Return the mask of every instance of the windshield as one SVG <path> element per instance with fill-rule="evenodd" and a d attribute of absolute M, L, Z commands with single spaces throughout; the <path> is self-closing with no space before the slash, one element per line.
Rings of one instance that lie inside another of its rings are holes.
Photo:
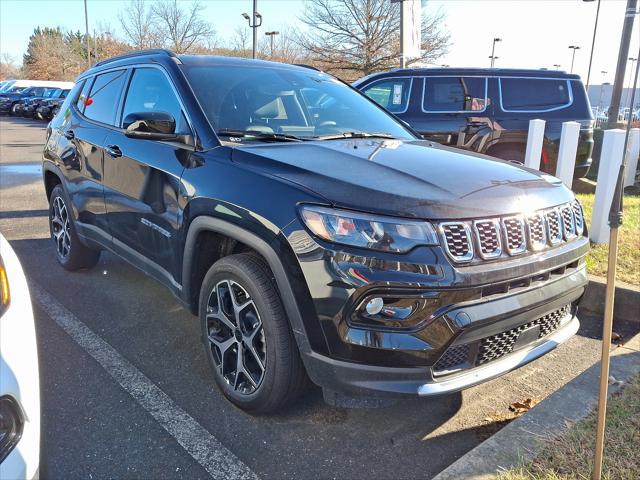
<path fill-rule="evenodd" d="M 262 140 L 271 137 L 276 140 L 285 140 L 285 136 L 293 136 L 303 139 L 341 138 L 340 135 L 351 136 L 382 136 L 410 140 L 416 139 L 402 124 L 363 96 L 327 74 L 311 70 L 305 71 L 274 67 L 212 66 L 193 65 L 184 67 L 186 75 L 210 123 L 220 136 L 231 136 L 243 132 L 261 132 L 254 137 L 246 136 L 241 140 Z"/>
<path fill-rule="evenodd" d="M 22 93 L 30 87 L 18 86 L 7 89 L 4 93 L 11 93 L 13 94 Z"/>
<path fill-rule="evenodd" d="M 56 98 L 61 95 L 62 90 L 60 89 L 50 89 L 46 90 L 43 96 L 45 98 Z"/>

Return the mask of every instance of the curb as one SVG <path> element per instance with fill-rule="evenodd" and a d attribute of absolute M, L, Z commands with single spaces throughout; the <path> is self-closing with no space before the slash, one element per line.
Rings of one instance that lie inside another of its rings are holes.
<path fill-rule="evenodd" d="M 614 309 L 614 319 L 635 322 L 640 322 L 640 287 L 622 282 L 616 280 L 616 285 Z M 589 282 L 584 296 L 580 304 L 580 309 L 590 313 L 602 316 L 604 312 L 606 285 L 606 279 L 600 277 L 589 275 Z"/>
<path fill-rule="evenodd" d="M 513 421 L 488 439 L 467 453 L 436 476 L 432 480 L 458 480 L 462 479 L 481 480 L 494 479 L 500 471 L 517 466 L 535 457 L 543 448 L 545 438 L 566 429 L 568 422 L 575 422 L 587 416 L 597 404 L 598 398 L 600 366 L 598 362 L 537 405 L 527 413 Z M 611 357 L 610 375 L 624 382 L 640 373 L 640 333 L 624 346 L 615 350 Z M 609 388 L 609 395 L 621 388 L 612 384 Z"/>

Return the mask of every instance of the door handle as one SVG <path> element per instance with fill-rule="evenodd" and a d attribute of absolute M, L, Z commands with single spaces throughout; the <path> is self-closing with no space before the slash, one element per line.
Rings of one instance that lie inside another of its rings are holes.
<path fill-rule="evenodd" d="M 105 150 L 111 157 L 116 158 L 120 157 L 122 156 L 122 152 L 120 148 L 116 145 L 107 145 L 105 149 Z"/>
<path fill-rule="evenodd" d="M 64 137 L 69 140 L 73 140 L 75 138 L 75 134 L 74 134 L 73 130 L 68 130 L 63 133 Z"/>

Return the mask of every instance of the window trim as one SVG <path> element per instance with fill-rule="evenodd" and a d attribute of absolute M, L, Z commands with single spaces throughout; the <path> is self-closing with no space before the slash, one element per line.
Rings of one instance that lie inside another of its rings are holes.
<path fill-rule="evenodd" d="M 469 114 L 482 113 L 487 111 L 488 103 L 488 82 L 490 77 L 482 75 L 460 75 L 450 74 L 448 75 L 432 75 L 417 77 L 423 79 L 422 94 L 420 105 L 421 111 L 424 113 L 464 113 Z M 477 78 L 484 79 L 485 85 L 484 108 L 481 110 L 459 110 L 455 111 L 445 110 L 426 110 L 424 107 L 425 103 L 426 85 L 426 80 L 430 78 Z"/>
<path fill-rule="evenodd" d="M 196 141 L 195 143 L 197 146 L 197 140 L 193 124 L 190 118 L 187 110 L 172 80 L 165 70 L 160 65 L 150 64 L 135 64 L 129 66 L 130 70 L 130 74 L 126 82 L 125 88 L 123 89 L 122 100 L 121 104 L 119 105 L 118 120 L 118 124 L 117 128 L 122 131 L 126 130 L 122 126 L 125 103 L 128 95 L 132 80 L 136 70 L 147 68 L 152 69 L 157 69 L 162 73 L 169 84 L 180 106 L 182 113 L 185 117 L 190 133 Z"/>
<path fill-rule="evenodd" d="M 499 101 L 501 110 L 506 113 L 542 113 L 560 110 L 568 108 L 572 106 L 574 100 L 572 87 L 570 79 L 543 77 L 506 76 L 502 77 L 497 77 L 498 83 Z M 569 102 L 561 106 L 553 107 L 544 109 L 524 110 L 510 110 L 505 108 L 503 104 L 502 91 L 502 79 L 508 79 L 551 80 L 561 82 L 565 82 L 567 85 L 567 90 L 569 97 Z"/>
<path fill-rule="evenodd" d="M 409 108 L 411 101 L 411 97 L 413 86 L 414 77 L 406 76 L 390 76 L 386 77 L 383 77 L 375 80 L 362 87 L 360 90 L 362 94 L 371 100 L 377 105 L 382 108 L 394 115 L 403 114 L 407 112 Z M 370 97 L 367 95 L 365 90 L 379 83 L 396 79 L 409 80 L 409 86 L 406 105 L 403 111 L 391 112 L 387 107 L 383 107 Z"/>

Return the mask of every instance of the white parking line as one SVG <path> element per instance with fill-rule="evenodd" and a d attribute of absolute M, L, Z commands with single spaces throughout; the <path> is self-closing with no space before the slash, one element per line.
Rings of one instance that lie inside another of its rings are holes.
<path fill-rule="evenodd" d="M 96 334 L 45 290 L 31 282 L 32 296 L 41 309 L 51 318 L 79 345 L 101 365 L 178 443 L 214 478 L 235 479 L 258 479 L 257 475 L 250 469 L 193 418 L 182 409 L 165 393 L 110 345 Z"/>

